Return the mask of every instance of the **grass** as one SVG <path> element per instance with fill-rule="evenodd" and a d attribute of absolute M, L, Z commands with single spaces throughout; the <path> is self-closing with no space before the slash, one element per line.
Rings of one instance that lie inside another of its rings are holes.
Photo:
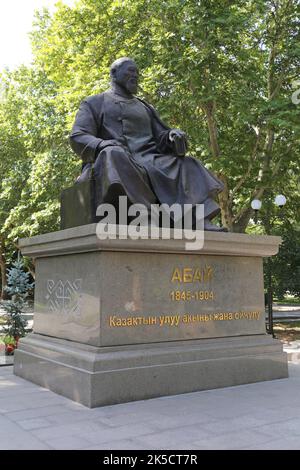
<path fill-rule="evenodd" d="M 296 297 L 289 296 L 285 296 L 287 297 L 282 300 L 280 300 L 274 299 L 274 303 L 278 304 L 279 305 L 299 305 L 300 307 L 300 299 Z"/>

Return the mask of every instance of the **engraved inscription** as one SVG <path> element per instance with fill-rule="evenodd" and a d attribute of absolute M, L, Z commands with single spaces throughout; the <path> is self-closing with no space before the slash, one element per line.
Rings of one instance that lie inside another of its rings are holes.
<path fill-rule="evenodd" d="M 262 312 L 256 311 L 240 311 L 238 312 L 211 313 L 187 314 L 177 314 L 146 316 L 123 317 L 115 315 L 110 315 L 108 320 L 109 324 L 109 327 L 126 327 L 149 326 L 157 325 L 161 327 L 166 326 L 176 327 L 182 324 L 223 321 L 237 321 L 242 320 L 259 321 Z"/>
<path fill-rule="evenodd" d="M 214 291 L 182 291 L 179 290 L 175 291 L 171 291 L 170 293 L 170 297 L 172 301 L 194 301 L 192 300 L 201 301 L 211 301 L 215 299 Z"/>
<path fill-rule="evenodd" d="M 47 306 L 53 313 L 65 315 L 72 315 L 79 316 L 81 313 L 80 304 L 82 283 L 82 279 L 76 279 L 73 281 L 64 281 L 60 280 L 56 281 L 49 279 L 51 280 L 47 280 L 47 292 L 46 296 Z"/>
<path fill-rule="evenodd" d="M 171 282 L 186 283 L 196 283 L 194 282 L 202 283 L 206 283 L 211 281 L 213 277 L 213 268 L 206 264 L 203 268 L 201 267 L 194 268 L 188 267 L 181 268 L 177 267 L 174 268 L 171 278 Z"/>

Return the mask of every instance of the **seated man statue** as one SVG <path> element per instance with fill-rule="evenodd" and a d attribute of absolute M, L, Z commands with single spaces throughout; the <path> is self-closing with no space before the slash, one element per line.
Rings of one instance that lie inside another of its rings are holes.
<path fill-rule="evenodd" d="M 204 229 L 217 231 L 226 230 L 211 223 L 211 219 L 221 211 L 213 198 L 223 189 L 223 184 L 197 160 L 191 157 L 185 156 L 186 144 L 185 133 L 177 129 L 171 129 L 162 122 L 153 107 L 139 98 L 135 97 L 138 85 L 138 70 L 134 60 L 126 57 L 116 60 L 111 67 L 111 88 L 103 93 L 88 97 L 81 104 L 70 137 L 71 147 L 82 159 L 83 164 L 82 173 L 77 181 L 80 182 L 90 178 L 92 168 L 94 177 L 97 203 L 110 203 L 116 205 L 119 196 L 126 195 L 131 204 L 141 203 L 150 209 L 151 204 L 193 204 L 204 204 Z"/>

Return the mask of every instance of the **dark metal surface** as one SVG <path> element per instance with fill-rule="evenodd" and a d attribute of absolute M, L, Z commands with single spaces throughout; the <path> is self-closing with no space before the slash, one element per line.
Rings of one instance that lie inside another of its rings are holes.
<path fill-rule="evenodd" d="M 134 96 L 137 87 L 138 73 L 136 65 L 131 59 L 125 58 L 114 63 L 111 69 L 112 88 L 103 93 L 89 97 L 81 103 L 70 137 L 71 147 L 83 160 L 83 171 L 77 182 L 81 183 L 89 180 L 88 167 L 94 164 L 94 172 L 96 179 L 94 198 L 97 206 L 103 202 L 108 202 L 115 205 L 119 195 L 126 195 L 131 203 L 141 203 L 148 207 L 154 203 L 204 205 L 204 215 L 208 220 L 214 217 L 221 211 L 213 199 L 223 188 L 223 183 L 219 180 L 196 159 L 184 155 L 186 150 L 186 134 L 178 129 L 171 129 L 163 123 L 152 106 Z M 67 227 L 78 214 L 78 193 L 83 192 L 83 202 L 89 200 L 85 190 L 70 189 L 63 197 L 62 226 Z M 93 219 L 88 208 L 87 214 L 81 218 L 82 222 Z M 76 206 L 72 208 L 72 198 L 75 194 Z M 73 215 L 68 214 L 69 209 Z"/>
<path fill-rule="evenodd" d="M 61 196 L 61 230 L 78 226 L 92 223 L 96 221 L 95 197 L 94 184 L 94 179 L 88 179 L 88 180 L 78 183 L 71 187 L 62 191 Z"/>

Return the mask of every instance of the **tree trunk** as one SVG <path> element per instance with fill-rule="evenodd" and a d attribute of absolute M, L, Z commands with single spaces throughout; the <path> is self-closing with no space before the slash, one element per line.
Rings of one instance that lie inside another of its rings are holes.
<path fill-rule="evenodd" d="M 33 260 L 32 259 L 30 263 L 27 267 L 28 270 L 33 279 L 35 280 L 35 261 Z"/>
<path fill-rule="evenodd" d="M 7 294 L 5 288 L 7 284 L 7 278 L 6 274 L 7 268 L 5 256 L 5 242 L 3 237 L 0 237 L 0 259 L 1 279 L 1 296 L 2 300 L 6 299 L 7 298 Z"/>
<path fill-rule="evenodd" d="M 212 102 L 208 102 L 210 103 L 206 103 L 203 107 L 204 110 L 206 115 L 209 134 L 212 153 L 214 158 L 218 157 L 220 153 L 218 142 L 217 127 L 216 122 L 214 116 L 215 108 L 215 104 Z"/>
<path fill-rule="evenodd" d="M 228 228 L 229 231 L 232 231 L 233 227 L 232 223 L 233 219 L 232 209 L 229 203 L 229 193 L 228 180 L 226 176 L 222 174 L 218 174 L 218 178 L 222 181 L 224 185 L 224 189 L 218 196 L 219 203 L 221 211 L 222 225 Z"/>
<path fill-rule="evenodd" d="M 232 209 L 232 205 L 230 204 L 229 191 L 228 180 L 225 174 L 219 173 L 218 178 L 224 183 L 224 189 L 218 196 L 219 203 L 221 211 L 222 225 L 228 228 L 230 232 L 232 229 L 232 222 L 233 218 Z M 217 124 L 215 118 L 215 102 L 210 102 L 203 105 L 203 109 L 206 115 L 210 141 L 210 144 L 213 157 L 217 159 L 220 154 L 220 149 L 218 143 L 218 135 Z"/>

